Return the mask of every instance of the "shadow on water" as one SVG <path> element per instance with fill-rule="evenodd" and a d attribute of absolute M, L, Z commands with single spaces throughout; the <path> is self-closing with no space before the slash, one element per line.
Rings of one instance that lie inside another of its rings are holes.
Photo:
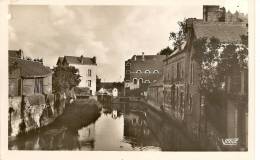
<path fill-rule="evenodd" d="M 40 129 L 33 131 L 21 136 L 19 136 L 13 141 L 9 141 L 9 149 L 16 150 L 75 150 L 80 149 L 80 144 L 77 139 L 78 139 L 78 130 L 83 127 L 95 122 L 100 116 L 100 111 L 96 104 L 87 104 L 82 101 L 81 102 L 77 102 L 67 105 L 65 109 L 63 114 L 59 117 L 51 124 Z"/>

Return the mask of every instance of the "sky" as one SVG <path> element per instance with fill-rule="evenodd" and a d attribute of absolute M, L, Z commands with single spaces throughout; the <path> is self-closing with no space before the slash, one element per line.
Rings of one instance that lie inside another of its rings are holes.
<path fill-rule="evenodd" d="M 24 55 L 34 58 L 43 58 L 44 64 L 51 67 L 55 66 L 59 56 L 78 56 L 82 55 L 90 57 L 96 56 L 98 65 L 98 76 L 104 81 L 112 82 L 113 81 L 123 81 L 124 77 L 124 61 L 135 55 L 143 52 L 147 55 L 156 54 L 162 49 L 170 45 L 169 38 L 169 33 L 178 30 L 177 22 L 181 21 L 185 18 L 202 18 L 202 5 L 211 4 L 217 4 L 224 7 L 232 12 L 239 11 L 244 13 L 248 12 L 248 5 L 246 0 L 214 0 L 207 3 L 201 0 L 194 0 L 185 4 L 179 2 L 169 6 L 162 5 L 160 6 L 149 5 L 145 6 L 88 6 L 36 5 L 11 5 L 9 8 L 9 49 L 23 49 Z"/>

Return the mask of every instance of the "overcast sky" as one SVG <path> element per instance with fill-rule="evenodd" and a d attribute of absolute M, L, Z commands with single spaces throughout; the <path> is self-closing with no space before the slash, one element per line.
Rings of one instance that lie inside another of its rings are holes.
<path fill-rule="evenodd" d="M 177 22 L 190 17 L 202 18 L 202 4 L 218 4 L 233 12 L 238 9 L 241 12 L 247 13 L 247 0 L 229 0 L 226 2 L 223 0 L 218 0 L 214 3 L 206 3 L 199 0 L 193 0 L 188 4 L 184 4 L 179 1 L 170 6 L 48 6 L 44 5 L 38 6 L 28 6 L 22 5 L 16 6 L 12 5 L 9 9 L 10 16 L 9 23 L 9 49 L 22 49 L 25 55 L 34 58 L 44 58 L 44 64 L 53 67 L 56 63 L 59 56 L 70 55 L 78 56 L 82 55 L 91 57 L 96 55 L 98 66 L 98 74 L 102 79 L 102 81 L 122 81 L 124 77 L 124 61 L 136 54 L 143 52 L 146 54 L 155 54 L 169 45 L 168 37 L 170 32 L 177 31 L 178 27 Z"/>

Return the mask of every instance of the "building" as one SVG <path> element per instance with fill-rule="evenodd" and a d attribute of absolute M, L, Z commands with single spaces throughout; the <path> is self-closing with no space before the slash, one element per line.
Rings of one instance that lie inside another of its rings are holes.
<path fill-rule="evenodd" d="M 124 90 L 124 83 L 122 82 L 100 82 L 98 88 L 100 89 L 97 91 L 100 91 L 100 93 L 103 93 L 104 91 L 111 94 L 113 97 L 122 96 L 124 93 L 123 94 Z"/>
<path fill-rule="evenodd" d="M 9 63 L 9 96 L 13 97 L 16 96 L 23 96 L 21 95 L 29 96 L 35 94 L 51 94 L 52 92 L 52 72 L 50 68 L 45 66 L 40 62 L 33 61 L 22 59 L 21 55 L 22 51 L 20 50 L 18 51 L 9 51 L 9 59 L 8 57 Z"/>
<path fill-rule="evenodd" d="M 150 85 L 148 91 L 148 103 L 159 108 L 163 106 L 162 110 L 172 118 L 185 126 L 188 132 L 193 139 L 204 143 L 208 145 L 207 148 L 211 145 L 213 145 L 213 151 L 218 147 L 224 147 L 220 139 L 224 137 L 237 137 L 241 140 L 235 149 L 247 148 L 247 117 L 248 113 L 247 96 L 248 91 L 246 86 L 248 85 L 247 76 L 247 71 L 239 72 L 234 69 L 234 71 L 227 79 L 226 85 L 227 89 L 224 94 L 218 96 L 229 95 L 227 99 L 217 103 L 211 104 L 206 103 L 205 96 L 200 93 L 200 67 L 198 64 L 192 57 L 195 53 L 193 46 L 193 41 L 199 38 L 205 37 L 208 38 L 214 37 L 220 40 L 221 43 L 227 44 L 232 43 L 237 44 L 241 43 L 241 35 L 247 35 L 248 30 L 247 25 L 247 21 L 236 20 L 238 19 L 226 21 L 226 16 L 225 9 L 218 6 L 203 6 L 203 19 L 190 18 L 186 20 L 185 32 L 186 36 L 185 42 L 170 55 L 163 60 L 163 79 L 161 83 L 155 83 Z M 228 150 L 232 147 L 224 149 Z M 230 87 L 234 89 L 231 91 Z"/>
<path fill-rule="evenodd" d="M 162 75 L 163 59 L 166 57 L 163 55 L 144 55 L 144 53 L 141 54 L 143 55 L 136 55 L 132 56 L 132 58 L 125 61 L 125 79 L 124 77 L 125 86 L 126 90 L 143 89 L 141 90 L 146 91 L 149 84 L 158 80 Z"/>
<path fill-rule="evenodd" d="M 88 88 L 91 95 L 95 95 L 96 93 L 96 86 L 97 68 L 96 57 L 91 58 L 87 57 L 84 57 L 83 55 L 79 57 L 73 56 L 69 56 L 59 57 L 57 63 L 58 66 L 62 65 L 67 66 L 73 66 L 79 70 L 79 73 L 81 77 L 81 81 L 78 86 L 80 88 Z"/>

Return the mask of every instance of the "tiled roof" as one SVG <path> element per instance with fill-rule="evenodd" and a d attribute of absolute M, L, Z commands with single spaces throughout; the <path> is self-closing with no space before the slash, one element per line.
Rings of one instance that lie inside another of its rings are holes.
<path fill-rule="evenodd" d="M 46 77 L 50 75 L 52 72 L 50 68 L 45 66 L 39 62 L 30 61 L 28 60 L 24 60 L 22 59 L 9 57 L 9 66 L 12 65 L 16 64 L 19 69 L 20 67 L 21 71 L 21 77 L 26 78 Z"/>
<path fill-rule="evenodd" d="M 134 56 L 129 60 L 131 64 L 131 71 L 132 71 L 136 72 L 134 71 L 141 70 L 143 73 L 146 69 L 150 70 L 154 70 L 157 69 L 155 70 L 161 69 L 163 64 L 163 59 L 167 56 L 163 55 L 144 55 L 145 59 L 146 60 L 142 61 L 142 55 L 137 55 L 135 60 Z"/>
<path fill-rule="evenodd" d="M 96 63 L 93 58 L 85 57 L 68 56 L 64 56 L 64 61 L 65 59 L 67 63 L 71 64 L 75 64 L 90 65 L 96 65 Z M 81 63 L 81 59 L 82 57 L 83 61 Z"/>
<path fill-rule="evenodd" d="M 223 22 L 201 22 L 195 21 L 193 27 L 194 27 L 194 31 L 196 38 L 208 37 L 209 38 L 213 37 L 213 36 L 217 38 L 222 42 L 239 42 L 241 41 L 240 36 L 243 35 L 247 35 L 248 29 L 246 25 L 246 23 L 241 23 L 229 22 L 231 23 Z"/>

